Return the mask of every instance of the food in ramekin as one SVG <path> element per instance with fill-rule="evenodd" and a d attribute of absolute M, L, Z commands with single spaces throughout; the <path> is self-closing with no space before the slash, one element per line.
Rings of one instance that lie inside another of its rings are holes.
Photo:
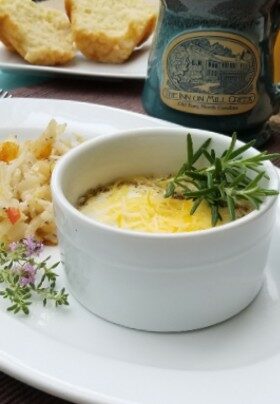
<path fill-rule="evenodd" d="M 278 190 L 270 190 L 262 187 L 261 181 L 265 176 L 265 171 L 261 169 L 263 161 L 272 159 L 280 156 L 276 154 L 268 154 L 264 152 L 248 157 L 242 154 L 251 147 L 253 142 L 236 149 L 236 135 L 234 135 L 228 149 L 217 155 L 214 149 L 208 150 L 212 138 L 207 139 L 198 150 L 194 151 L 192 138 L 190 133 L 187 137 L 187 155 L 185 161 L 175 176 L 159 178 L 149 177 L 134 177 L 130 179 L 120 179 L 113 183 L 90 190 L 79 199 L 78 206 L 80 211 L 90 217 L 103 223 L 130 230 L 158 233 L 174 233 L 194 231 L 207 229 L 218 224 L 223 224 L 247 214 L 254 209 L 258 209 L 266 196 L 278 195 Z M 201 162 L 202 157 L 207 161 L 206 165 Z"/>
<path fill-rule="evenodd" d="M 113 183 L 122 178 L 145 177 L 164 177 L 177 172 L 185 158 L 186 130 L 178 128 L 160 129 L 134 130 L 100 137 L 85 143 L 70 151 L 57 164 L 52 177 L 52 189 L 59 239 L 69 286 L 74 296 L 90 311 L 110 321 L 129 327 L 153 331 L 184 331 L 209 326 L 225 320 L 238 313 L 253 301 L 262 286 L 273 226 L 277 209 L 276 196 L 265 198 L 259 209 L 254 210 L 239 219 L 206 230 L 176 233 L 150 233 L 117 228 L 88 217 L 77 209 L 77 203 L 81 195 L 85 195 L 88 190 Z M 209 136 L 213 138 L 213 147 L 219 155 L 230 143 L 229 137 L 200 130 L 190 129 L 195 149 L 203 144 Z M 263 168 L 269 178 L 262 178 L 261 187 L 277 190 L 279 186 L 278 175 L 270 161 L 264 161 Z M 248 158 L 255 156 L 258 152 L 251 148 L 243 153 Z M 242 142 L 237 142 L 236 147 L 243 147 Z"/>

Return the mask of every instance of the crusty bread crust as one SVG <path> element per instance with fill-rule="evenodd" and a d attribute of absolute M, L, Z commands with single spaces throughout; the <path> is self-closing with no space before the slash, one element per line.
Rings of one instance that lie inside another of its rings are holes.
<path fill-rule="evenodd" d="M 12 45 L 9 40 L 5 37 L 5 34 L 1 28 L 1 24 L 2 24 L 1 20 L 1 15 L 0 17 L 0 41 L 11 51 L 15 51 L 14 47 Z M 3 17 L 2 17 L 3 20 L 5 18 Z"/>
<path fill-rule="evenodd" d="M 64 64 L 72 60 L 75 55 L 75 50 L 73 44 L 73 40 L 70 23 L 64 13 L 56 10 L 48 10 L 37 5 L 30 0 L 13 0 L 13 2 L 2 0 L 0 3 L 0 39 L 8 48 L 16 50 L 28 63 L 43 65 L 57 65 Z M 25 17 L 28 13 L 28 19 Z"/>
<path fill-rule="evenodd" d="M 98 15 L 100 3 L 98 4 L 93 0 L 65 0 L 65 6 L 66 12 L 70 19 L 75 43 L 78 48 L 85 56 L 98 62 L 111 63 L 121 63 L 128 59 L 134 49 L 148 39 L 155 27 L 157 14 L 155 8 L 144 0 L 135 0 L 129 5 L 126 1 L 123 5 L 123 17 L 118 26 L 113 29 L 105 25 L 99 23 L 102 19 L 102 15 Z M 115 13 L 114 7 L 117 7 L 119 12 L 123 0 L 107 0 L 107 7 L 110 3 L 112 19 Z M 88 23 L 88 14 L 92 15 L 92 22 Z M 95 25 L 95 19 L 98 23 L 98 26 Z M 83 23 L 83 15 L 85 18 L 85 23 Z M 141 13 L 138 10 L 142 6 Z"/>

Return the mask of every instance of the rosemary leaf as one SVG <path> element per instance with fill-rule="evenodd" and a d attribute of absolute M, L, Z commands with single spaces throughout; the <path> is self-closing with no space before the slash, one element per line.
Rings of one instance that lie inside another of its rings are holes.
<path fill-rule="evenodd" d="M 193 164 L 193 143 L 192 138 L 190 134 L 188 134 L 187 137 L 187 162 L 188 168 L 191 168 Z"/>
<path fill-rule="evenodd" d="M 192 199 L 193 204 L 189 214 L 194 214 L 203 200 L 209 205 L 212 217 L 212 225 L 215 226 L 221 219 L 220 208 L 227 207 L 231 221 L 237 218 L 236 209 L 246 201 L 250 204 L 253 209 L 259 209 L 265 197 L 278 195 L 280 191 L 276 190 L 266 189 L 261 186 L 262 180 L 269 179 L 267 174 L 264 169 L 263 164 L 264 161 L 276 159 L 280 157 L 279 153 L 268 154 L 267 152 L 262 152 L 245 158 L 242 154 L 254 145 L 254 140 L 236 149 L 237 135 L 238 134 L 234 133 L 228 148 L 218 155 L 214 149 L 208 150 L 211 143 L 211 138 L 207 139 L 195 152 L 192 138 L 190 134 L 187 135 L 187 160 L 182 166 L 175 177 L 169 181 L 166 190 L 165 197 Z M 200 157 L 204 157 L 207 161 L 207 165 L 202 167 Z M 252 173 L 257 173 L 254 177 Z"/>
<path fill-rule="evenodd" d="M 236 217 L 235 204 L 233 199 L 228 193 L 227 196 L 227 204 L 230 217 L 232 221 L 236 219 Z"/>

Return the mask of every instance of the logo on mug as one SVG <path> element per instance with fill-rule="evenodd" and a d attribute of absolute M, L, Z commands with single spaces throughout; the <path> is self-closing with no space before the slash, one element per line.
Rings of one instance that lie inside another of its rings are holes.
<path fill-rule="evenodd" d="M 257 88 L 257 81 L 260 69 L 260 59 L 257 47 L 247 39 L 239 35 L 222 32 L 206 31 L 202 32 L 188 32 L 173 39 L 166 48 L 163 58 L 163 81 L 161 87 L 161 100 L 171 108 L 189 113 L 208 115 L 232 115 L 249 111 L 256 105 L 258 97 Z"/>

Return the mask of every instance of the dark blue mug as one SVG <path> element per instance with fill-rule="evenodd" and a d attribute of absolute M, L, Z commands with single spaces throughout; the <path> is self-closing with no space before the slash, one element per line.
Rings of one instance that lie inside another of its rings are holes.
<path fill-rule="evenodd" d="M 274 69 L 273 56 L 273 49 L 280 26 L 280 0 L 162 0 L 153 44 L 149 60 L 148 73 L 142 98 L 144 108 L 151 115 L 190 127 L 194 127 L 229 134 L 236 132 L 244 142 L 256 138 L 259 145 L 269 137 L 267 120 L 280 109 L 280 85 L 273 82 Z"/>

